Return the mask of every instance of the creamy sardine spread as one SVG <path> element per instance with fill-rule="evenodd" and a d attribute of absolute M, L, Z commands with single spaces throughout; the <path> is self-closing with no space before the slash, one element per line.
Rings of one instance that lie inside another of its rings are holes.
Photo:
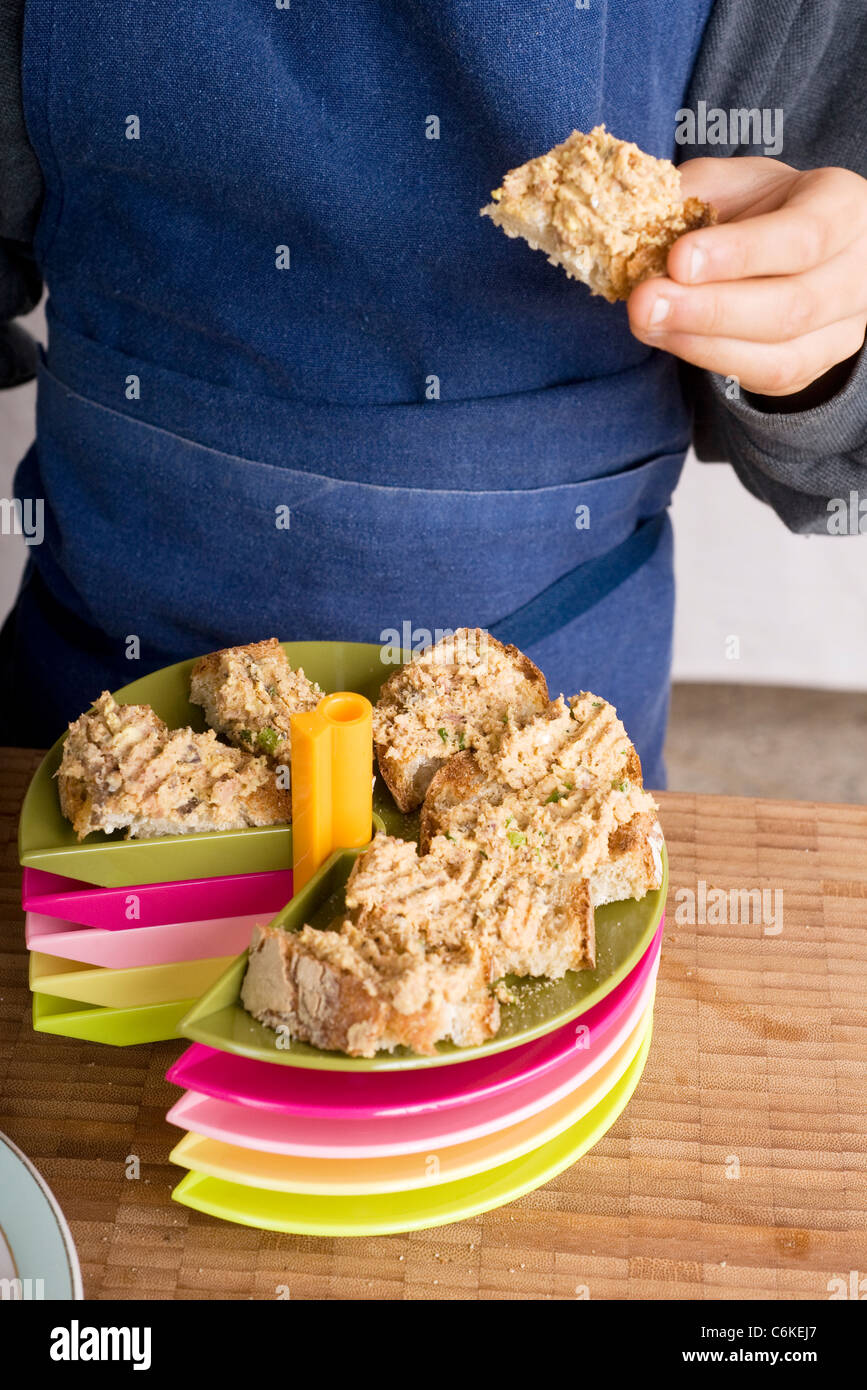
<path fill-rule="evenodd" d="M 475 759 L 488 781 L 483 801 L 475 797 L 460 802 L 437 816 L 438 840 L 445 839 L 501 870 L 520 870 L 540 882 L 567 873 L 586 879 L 608 854 L 609 835 L 641 813 L 657 810 L 653 797 L 642 788 L 635 752 L 612 705 L 587 692 L 565 701 L 562 697 L 551 702 L 546 713 L 520 728 L 507 731 L 495 750 L 479 749 Z"/>
<path fill-rule="evenodd" d="M 190 701 L 203 707 L 208 724 L 238 747 L 266 756 L 276 763 L 288 766 L 291 748 L 290 721 L 291 714 L 315 708 L 324 693 L 315 682 L 310 681 L 301 668 L 293 669 L 277 639 L 224 650 L 200 659 L 192 669 Z"/>
<path fill-rule="evenodd" d="M 267 761 L 221 743 L 214 732 L 198 733 L 188 728 L 170 730 L 148 705 L 118 704 L 106 690 L 90 711 L 70 725 L 58 771 L 61 806 L 80 839 L 93 830 L 127 829 L 127 838 L 202 830 L 236 828 L 290 819 L 291 805 L 287 795 L 278 793 Z"/>
<path fill-rule="evenodd" d="M 480 748 L 500 738 L 504 728 L 523 716 L 528 699 L 527 675 L 515 662 L 508 650 L 488 639 L 486 633 L 475 629 L 462 629 L 451 642 L 445 641 L 418 654 L 402 669 L 389 698 L 374 709 L 374 736 L 377 742 L 387 742 L 392 756 L 399 762 L 408 762 L 425 755 L 440 759 L 456 752 Z"/>

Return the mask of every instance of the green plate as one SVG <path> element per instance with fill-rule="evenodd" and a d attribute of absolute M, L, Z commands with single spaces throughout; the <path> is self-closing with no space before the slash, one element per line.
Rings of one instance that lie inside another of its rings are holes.
<path fill-rule="evenodd" d="M 420 1190 L 359 1196 L 331 1196 L 296 1194 L 250 1187 L 192 1172 L 186 1175 L 171 1196 L 182 1204 L 218 1218 L 267 1230 L 327 1237 L 385 1235 L 449 1224 L 501 1206 L 545 1184 L 571 1165 L 600 1140 L 624 1110 L 641 1077 L 652 1040 L 650 1028 L 633 1062 L 604 1099 L 569 1129 L 530 1154 L 480 1174 Z"/>
<path fill-rule="evenodd" d="M 171 1040 L 180 1036 L 179 1022 L 194 1001 L 187 999 L 158 1004 L 123 1008 L 102 1007 L 76 1003 L 68 999 L 36 991 L 32 997 L 32 1024 L 35 1031 L 112 1045 L 125 1046 Z"/>
<path fill-rule="evenodd" d="M 561 980 L 508 979 L 516 1001 L 501 1007 L 501 1027 L 495 1038 L 473 1047 L 459 1047 L 447 1041 L 439 1044 L 435 1056 L 421 1056 L 403 1048 L 369 1058 L 352 1058 L 279 1037 L 277 1032 L 257 1022 L 240 1004 L 240 992 L 249 954 L 244 951 L 181 1020 L 180 1031 L 187 1037 L 218 1050 L 282 1065 L 344 1071 L 398 1070 L 454 1063 L 511 1048 L 548 1032 L 573 1019 L 604 997 L 632 970 L 647 949 L 663 916 L 668 880 L 667 854 L 663 851 L 663 884 L 644 898 L 609 904 L 596 910 L 597 965 L 593 971 L 568 972 Z M 334 853 L 298 895 L 273 920 L 288 930 L 299 929 L 305 923 L 325 927 L 341 908 L 346 880 L 359 851 L 347 850 Z"/>
<path fill-rule="evenodd" d="M 70 1231 L 55 1198 L 39 1173 L 22 1152 L 4 1135 L 0 1134 L 0 1300 L 41 1300 L 64 1301 L 83 1298 L 80 1268 Z M 4 1360 L 8 1362 L 9 1342 Z"/>
<path fill-rule="evenodd" d="M 130 840 L 95 832 L 80 843 L 61 812 L 54 774 L 60 765 L 63 736 L 51 747 L 34 776 L 23 803 L 19 827 L 20 864 L 103 886 L 113 887 L 283 869 L 292 863 L 291 828 L 279 826 Z M 393 666 L 383 662 L 379 645 L 331 642 L 283 643 L 291 665 L 301 668 L 327 692 L 352 689 L 374 701 Z M 120 703 L 148 703 L 170 727 L 190 726 L 199 732 L 205 728 L 202 709 L 188 703 L 189 681 L 192 659 L 162 669 L 114 692 Z M 373 800 L 376 825 L 404 835 L 407 818 L 402 818 L 378 776 Z"/>

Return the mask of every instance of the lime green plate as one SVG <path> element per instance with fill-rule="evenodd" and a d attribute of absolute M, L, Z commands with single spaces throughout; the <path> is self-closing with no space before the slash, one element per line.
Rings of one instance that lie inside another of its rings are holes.
<path fill-rule="evenodd" d="M 124 1046 L 171 1040 L 179 1036 L 178 1023 L 194 1001 L 187 999 L 158 1004 L 126 1008 L 95 1007 L 88 1004 L 77 1004 L 67 999 L 36 991 L 33 995 L 32 1018 L 34 1031 L 113 1045 Z"/>
<path fill-rule="evenodd" d="M 61 814 L 54 775 L 61 761 L 62 737 L 51 747 L 34 776 L 24 800 L 19 827 L 19 857 L 22 864 L 98 885 L 114 887 L 280 869 L 291 866 L 291 829 L 286 825 L 125 841 L 96 831 L 79 844 L 70 825 Z M 327 692 L 344 689 L 358 691 L 374 701 L 392 666 L 382 661 L 379 645 L 330 642 L 283 643 L 292 666 L 301 668 Z M 202 711 L 187 700 L 192 659 L 164 668 L 114 692 L 121 703 L 148 703 L 170 727 L 205 728 Z M 378 777 L 374 803 L 376 824 L 404 835 L 407 818 L 401 817 Z"/>
<path fill-rule="evenodd" d="M 597 960 L 596 969 L 568 973 L 560 980 L 508 978 L 515 1002 L 501 1006 L 501 1026 L 495 1038 L 470 1048 L 447 1042 L 439 1043 L 435 1056 L 421 1056 L 403 1048 L 371 1058 L 352 1058 L 336 1052 L 327 1052 L 283 1036 L 256 1021 L 241 1005 L 240 992 L 249 956 L 245 951 L 196 1003 L 180 1023 L 181 1032 L 190 1039 L 218 1050 L 282 1065 L 344 1071 L 397 1070 L 455 1063 L 504 1050 L 528 1041 L 571 1021 L 605 996 L 631 971 L 646 951 L 663 916 L 668 880 L 667 855 L 663 854 L 663 885 L 643 898 L 610 904 L 595 910 Z M 299 929 L 304 923 L 327 927 L 342 906 L 345 883 L 358 851 L 347 850 L 334 853 L 298 895 L 273 920 L 287 930 Z"/>
<path fill-rule="evenodd" d="M 296 1194 L 250 1187 L 192 1172 L 187 1174 L 172 1194 L 174 1201 L 221 1219 L 268 1230 L 325 1237 L 385 1235 L 449 1224 L 506 1204 L 545 1184 L 579 1159 L 609 1130 L 626 1106 L 639 1081 L 647 1059 L 652 1034 L 649 1028 L 641 1048 L 623 1076 L 596 1107 L 569 1129 L 530 1154 L 474 1176 L 420 1190 L 360 1196 L 331 1196 Z"/>

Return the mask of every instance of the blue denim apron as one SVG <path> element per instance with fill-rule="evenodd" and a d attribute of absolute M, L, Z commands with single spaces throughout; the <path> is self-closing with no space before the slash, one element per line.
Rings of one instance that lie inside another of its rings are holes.
<path fill-rule="evenodd" d="M 49 288 L 49 346 L 39 374 L 37 443 L 18 470 L 18 495 L 45 500 L 45 541 L 33 550 L 14 625 L 40 719 L 71 718 L 99 693 L 166 661 L 265 636 L 373 641 L 476 623 L 523 644 L 546 672 L 553 691 L 592 688 L 614 701 L 634 735 L 651 783 L 661 782 L 673 603 L 669 504 L 691 431 L 673 360 L 649 351 L 629 335 L 624 307 L 605 304 L 477 215 L 504 170 L 598 120 L 657 155 L 674 155 L 674 113 L 682 103 L 710 0 L 541 6 L 534 0 L 366 0 L 362 6 L 310 0 L 285 9 L 251 0 L 206 4 L 29 0 L 23 46 L 27 126 L 47 181 L 35 250 Z"/>

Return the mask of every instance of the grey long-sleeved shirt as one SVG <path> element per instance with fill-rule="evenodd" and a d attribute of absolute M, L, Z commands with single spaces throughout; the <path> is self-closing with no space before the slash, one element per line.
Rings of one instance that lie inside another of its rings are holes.
<path fill-rule="evenodd" d="M 867 82 L 864 59 L 867 48 L 867 7 L 862 0 L 715 0 L 686 100 L 692 111 L 704 100 L 709 108 L 783 111 L 783 145 L 779 158 L 799 169 L 838 165 L 867 176 Z M 775 414 L 746 398 L 727 399 L 724 378 L 686 367 L 683 378 L 695 405 L 694 443 L 700 459 L 730 461 L 748 490 L 773 507 L 790 529 L 799 532 L 828 532 L 829 499 L 849 499 L 853 491 L 867 503 L 867 349 L 862 348 L 845 383 L 828 401 L 810 410 Z M 764 154 L 762 143 L 751 146 L 718 145 L 694 150 L 703 155 Z"/>
<path fill-rule="evenodd" d="M 798 169 L 837 165 L 867 176 L 867 92 L 863 56 L 867 49 L 867 7 L 862 0 L 715 0 L 686 99 L 689 110 L 758 111 L 783 112 L 783 141 L 778 156 Z M 684 388 L 695 409 L 694 443 L 701 460 L 729 460 L 746 487 L 775 510 L 789 528 L 798 532 L 828 532 L 831 500 L 862 498 L 867 511 L 867 349 L 861 349 L 844 384 L 823 405 L 790 413 L 746 395 L 730 400 L 722 377 L 686 366 L 682 373 Z M 30 248 L 42 194 L 41 173 L 26 136 L 20 89 L 20 47 L 24 0 L 0 0 L 0 386 L 27 380 L 35 371 L 35 345 L 12 320 L 35 305 L 42 289 Z M 737 133 L 759 137 L 751 143 L 684 146 L 683 154 L 726 157 L 767 152 L 760 132 L 740 127 Z"/>

